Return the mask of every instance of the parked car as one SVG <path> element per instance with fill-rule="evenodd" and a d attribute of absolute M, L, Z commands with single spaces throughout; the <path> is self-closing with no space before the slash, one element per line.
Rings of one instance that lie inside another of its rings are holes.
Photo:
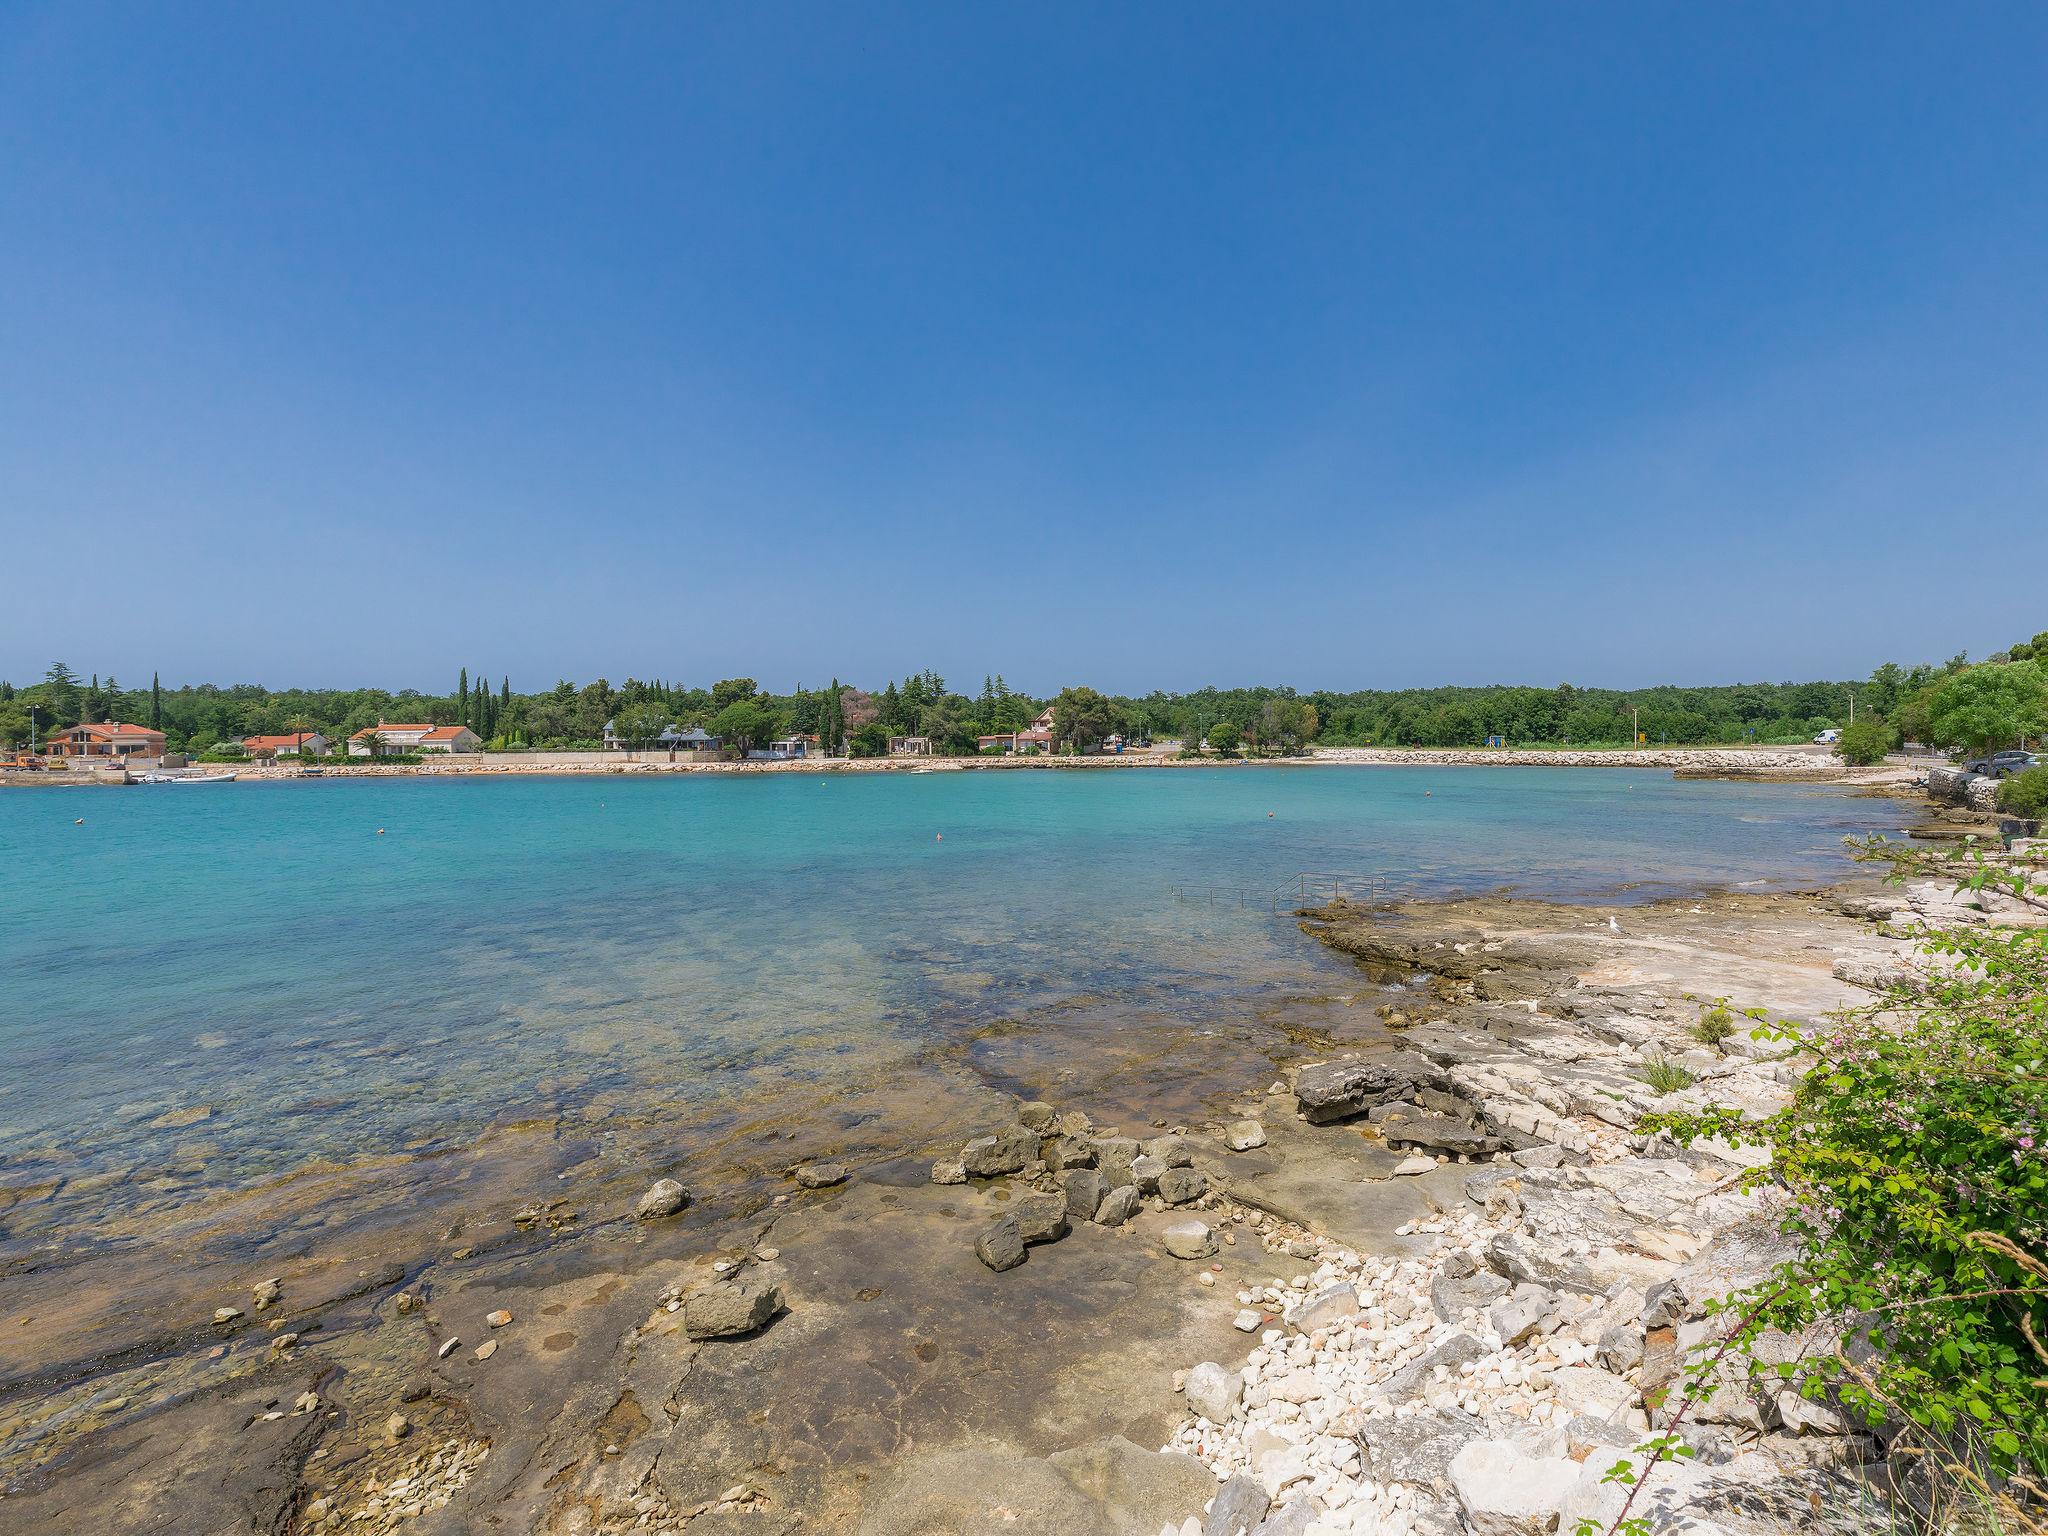
<path fill-rule="evenodd" d="M 1965 772 L 1996 778 L 2004 778 L 2043 764 L 2044 758 L 2040 753 L 2018 750 L 2007 750 L 1968 760 L 1962 765 Z"/>
<path fill-rule="evenodd" d="M 1834 745 L 1839 743 L 1841 735 L 1840 730 L 1831 728 L 1822 731 L 1811 738 L 1814 745 Z"/>

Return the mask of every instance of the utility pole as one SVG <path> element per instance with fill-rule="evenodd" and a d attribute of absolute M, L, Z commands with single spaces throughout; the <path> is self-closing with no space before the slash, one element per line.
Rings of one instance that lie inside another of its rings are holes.
<path fill-rule="evenodd" d="M 1849 704 L 1849 723 L 1853 726 L 1855 719 L 1855 693 L 1853 689 L 1848 689 L 1847 692 Z"/>
<path fill-rule="evenodd" d="M 1639 744 L 1640 740 L 1639 709 L 1636 705 L 1630 705 L 1632 720 L 1631 746 Z"/>

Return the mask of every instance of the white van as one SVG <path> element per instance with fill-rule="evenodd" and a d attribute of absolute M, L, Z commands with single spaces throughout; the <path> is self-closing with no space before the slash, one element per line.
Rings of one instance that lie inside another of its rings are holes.
<path fill-rule="evenodd" d="M 1834 745 L 1839 743 L 1841 735 L 1840 729 L 1827 729 L 1819 733 L 1812 738 L 1813 744 L 1820 745 Z"/>

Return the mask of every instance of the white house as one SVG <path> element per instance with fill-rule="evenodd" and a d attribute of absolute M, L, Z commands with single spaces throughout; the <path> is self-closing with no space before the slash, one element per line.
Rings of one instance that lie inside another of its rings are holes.
<path fill-rule="evenodd" d="M 387 754 L 442 753 L 474 753 L 481 749 L 481 739 L 468 726 L 452 725 L 389 723 L 379 721 L 379 725 L 356 732 L 349 738 L 348 751 L 353 758 Z"/>
<path fill-rule="evenodd" d="M 241 744 L 245 753 L 252 757 L 265 756 L 284 757 L 295 756 L 323 758 L 329 754 L 332 743 L 322 732 L 312 731 L 275 735 L 257 735 L 243 738 Z"/>

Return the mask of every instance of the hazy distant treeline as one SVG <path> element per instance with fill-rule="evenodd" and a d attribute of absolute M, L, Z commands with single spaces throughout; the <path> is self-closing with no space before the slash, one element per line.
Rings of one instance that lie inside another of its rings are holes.
<path fill-rule="evenodd" d="M 751 679 L 726 679 L 705 687 L 658 680 L 559 682 L 543 692 L 514 692 L 508 679 L 459 672 L 457 689 L 446 695 L 378 689 L 273 689 L 256 684 L 135 687 L 56 663 L 34 684 L 0 683 L 0 743 L 24 743 L 33 725 L 39 736 L 84 719 L 133 721 L 165 730 L 173 749 L 202 750 L 253 735 L 317 729 L 336 739 L 382 722 L 467 723 L 493 746 L 595 745 L 610 719 L 627 735 L 652 736 L 665 724 L 711 726 L 722 717 L 742 735 L 789 732 L 852 735 L 871 725 L 894 734 L 925 734 L 952 750 L 973 750 L 973 737 L 1022 728 L 1049 701 L 1011 690 L 998 675 L 960 691 L 929 670 L 872 690 L 837 682 L 781 694 L 761 692 Z M 1891 667 L 1862 682 L 1821 681 L 1616 690 L 1562 684 L 1552 688 L 1497 686 L 1301 693 L 1289 688 L 1251 688 L 1107 697 L 1109 724 L 1131 738 L 1199 740 L 1219 723 L 1255 740 L 1273 701 L 1299 701 L 1313 709 L 1313 739 L 1326 744 L 1458 746 L 1498 736 L 1512 742 L 1622 743 L 1637 729 L 1651 741 L 1679 743 L 1799 740 L 1847 720 L 1853 691 L 1862 709 L 1882 714 L 1944 669 Z"/>

